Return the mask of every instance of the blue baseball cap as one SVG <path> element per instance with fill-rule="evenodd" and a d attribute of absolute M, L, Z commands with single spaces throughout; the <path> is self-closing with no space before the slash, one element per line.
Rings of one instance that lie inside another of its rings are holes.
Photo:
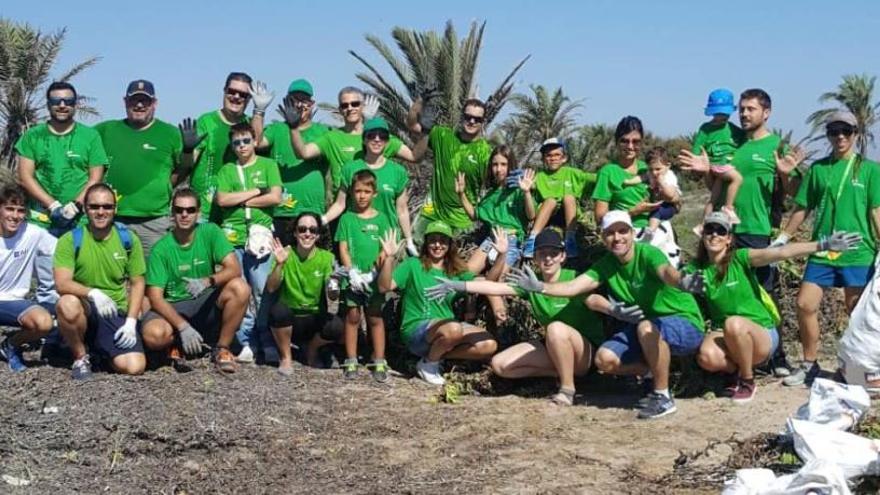
<path fill-rule="evenodd" d="M 153 83 L 147 80 L 141 79 L 130 82 L 126 91 L 126 98 L 138 94 L 142 94 L 150 97 L 151 98 L 155 98 L 155 91 Z"/>
<path fill-rule="evenodd" d="M 729 115 L 735 112 L 734 95 L 730 90 L 723 88 L 713 90 L 709 95 L 704 112 L 706 116 L 712 116 L 716 114 L 722 114 Z"/>

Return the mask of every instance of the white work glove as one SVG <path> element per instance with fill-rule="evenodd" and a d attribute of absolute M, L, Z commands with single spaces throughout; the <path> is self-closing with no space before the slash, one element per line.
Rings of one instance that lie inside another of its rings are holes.
<path fill-rule="evenodd" d="M 182 277 L 186 284 L 186 289 L 188 293 L 193 297 L 191 298 L 196 298 L 204 291 L 209 287 L 209 283 L 203 278 L 194 278 Z"/>
<path fill-rule="evenodd" d="M 419 255 L 419 251 L 412 238 L 410 238 L 406 240 L 406 249 L 409 255 L 413 257 L 418 257 Z"/>
<path fill-rule="evenodd" d="M 349 271 L 349 280 L 350 286 L 352 290 L 358 293 L 365 293 L 369 284 L 365 278 L 365 275 L 360 272 L 356 267 L 352 267 Z"/>
<path fill-rule="evenodd" d="M 136 328 L 137 320 L 132 317 L 127 317 L 124 324 L 114 333 L 114 341 L 117 346 L 122 349 L 129 349 L 135 346 L 137 342 Z"/>
<path fill-rule="evenodd" d="M 367 94 L 364 99 L 364 103 L 362 111 L 362 115 L 365 121 L 374 118 L 378 114 L 380 103 L 376 96 L 371 94 Z"/>
<path fill-rule="evenodd" d="M 790 241 L 790 237 L 787 233 L 783 232 L 774 240 L 769 244 L 768 248 L 772 248 L 781 247 L 785 245 Z"/>
<path fill-rule="evenodd" d="M 62 216 L 67 220 L 73 220 L 79 212 L 79 208 L 77 206 L 75 202 L 69 202 L 65 204 L 62 210 Z"/>
<path fill-rule="evenodd" d="M 251 85 L 250 90 L 255 112 L 261 113 L 265 113 L 274 98 L 275 94 L 269 90 L 266 84 L 260 81 L 254 81 Z"/>
<path fill-rule="evenodd" d="M 189 323 L 185 323 L 179 330 L 179 336 L 183 350 L 186 355 L 197 355 L 201 349 L 204 342 L 202 337 Z"/>
<path fill-rule="evenodd" d="M 52 215 L 57 210 L 63 207 L 62 203 L 60 201 L 56 200 L 48 207 L 48 209 Z"/>
<path fill-rule="evenodd" d="M 110 318 L 118 314 L 118 309 L 116 303 L 108 296 L 99 289 L 91 289 L 88 293 L 88 298 L 96 307 L 99 315 L 104 318 Z"/>

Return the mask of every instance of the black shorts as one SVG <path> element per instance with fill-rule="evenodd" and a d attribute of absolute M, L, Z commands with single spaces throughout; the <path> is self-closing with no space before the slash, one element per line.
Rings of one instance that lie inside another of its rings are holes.
<path fill-rule="evenodd" d="M 219 334 L 219 329 L 222 319 L 222 311 L 216 304 L 221 291 L 219 288 L 209 288 L 196 298 L 170 303 L 177 313 L 182 317 L 209 342 L 215 342 Z M 154 319 L 163 317 L 154 311 L 150 310 L 143 317 L 143 324 Z"/>
<path fill-rule="evenodd" d="M 743 248 L 762 249 L 768 247 L 771 241 L 769 236 L 746 234 L 737 234 L 734 236 L 735 248 Z M 754 269 L 759 282 L 769 294 L 775 295 L 775 278 L 776 271 L 773 266 L 768 265 Z"/>
<path fill-rule="evenodd" d="M 110 318 L 104 318 L 100 316 L 95 305 L 87 299 L 80 299 L 86 310 L 87 327 L 85 342 L 90 352 L 111 360 L 120 355 L 136 352 L 143 354 L 144 350 L 140 325 L 138 325 L 136 334 L 137 342 L 132 348 L 126 349 L 119 348 L 115 343 L 114 336 L 118 329 L 125 324 L 127 315 L 120 313 Z"/>
<path fill-rule="evenodd" d="M 279 300 L 270 308 L 269 323 L 271 328 L 276 328 L 292 326 L 292 341 L 296 344 L 304 344 L 311 340 L 315 335 L 319 335 L 324 340 L 334 342 L 341 340 L 344 329 L 344 321 L 338 316 L 325 313 L 296 314 L 286 305 Z"/>

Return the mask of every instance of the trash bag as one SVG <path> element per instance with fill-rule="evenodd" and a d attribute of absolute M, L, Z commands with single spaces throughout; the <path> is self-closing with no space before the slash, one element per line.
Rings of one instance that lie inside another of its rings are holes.
<path fill-rule="evenodd" d="M 832 462 L 817 459 L 807 463 L 796 473 L 777 477 L 770 469 L 741 469 L 736 471 L 736 477 L 726 483 L 722 495 L 801 495 L 812 494 L 835 495 L 847 495 L 851 494 L 841 468 Z"/>
<path fill-rule="evenodd" d="M 807 421 L 831 427 L 839 431 L 850 430 L 870 408 L 870 399 L 866 390 L 862 386 L 842 384 L 823 378 L 816 378 L 812 385 L 808 402 L 800 407 L 793 417 L 798 420 Z"/>
<path fill-rule="evenodd" d="M 675 234 L 671 224 L 668 220 L 664 220 L 650 238 L 650 245 L 659 248 L 666 256 L 673 267 L 677 268 L 681 268 L 681 249 L 677 243 Z M 648 228 L 640 228 L 635 236 L 637 241 L 645 242 L 645 233 Z"/>
<path fill-rule="evenodd" d="M 849 324 L 840 341 L 838 352 L 838 360 L 840 369 L 847 383 L 864 386 L 868 381 L 880 378 L 880 253 L 878 253 L 874 266 L 874 275 L 865 288 L 850 317 Z M 880 390 L 868 389 L 872 395 L 877 394 Z"/>
<path fill-rule="evenodd" d="M 816 460 L 823 460 L 837 465 L 842 469 L 846 480 L 867 475 L 880 475 L 880 441 L 837 430 L 831 426 L 790 418 L 787 427 L 792 433 L 796 453 L 806 463 Z"/>

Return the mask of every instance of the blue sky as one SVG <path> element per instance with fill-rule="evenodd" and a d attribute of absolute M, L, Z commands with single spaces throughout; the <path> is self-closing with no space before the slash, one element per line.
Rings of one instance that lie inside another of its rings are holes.
<path fill-rule="evenodd" d="M 139 4 L 103 1 L 4 2 L 2 16 L 49 30 L 68 26 L 68 38 L 59 69 L 92 55 L 102 56 L 100 64 L 74 80 L 80 91 L 96 98 L 103 119 L 123 116 L 122 97 L 127 81 L 143 77 L 155 82 L 160 102 L 158 117 L 172 122 L 219 107 L 223 80 L 230 70 L 245 70 L 281 93 L 292 78 L 306 77 L 314 83 L 319 101 L 331 101 L 341 86 L 358 83 L 354 75 L 361 67 L 347 52 L 351 48 L 378 63 L 378 57 L 362 38 L 369 32 L 389 41 L 392 26 L 442 30 L 449 18 L 463 34 L 472 20 L 487 20 L 479 75 L 480 87 L 487 92 L 527 53 L 532 56 L 517 77 L 517 89 L 525 92 L 530 83 L 563 88 L 566 93 L 585 102 L 578 120 L 583 123 L 614 123 L 627 113 L 640 116 L 649 130 L 664 136 L 693 132 L 704 119 L 702 109 L 709 90 L 723 85 L 737 92 L 748 87 L 762 87 L 771 94 L 775 106 L 770 125 L 793 130 L 798 138 L 808 132 L 803 119 L 819 107 L 817 96 L 836 87 L 844 73 L 880 74 L 877 29 L 880 24 L 880 2 L 866 0 L 834 3 L 814 1 L 749 3 L 689 1 L 676 2 L 636 1 L 545 2 L 513 1 L 374 2 L 212 1 L 157 0 Z"/>

